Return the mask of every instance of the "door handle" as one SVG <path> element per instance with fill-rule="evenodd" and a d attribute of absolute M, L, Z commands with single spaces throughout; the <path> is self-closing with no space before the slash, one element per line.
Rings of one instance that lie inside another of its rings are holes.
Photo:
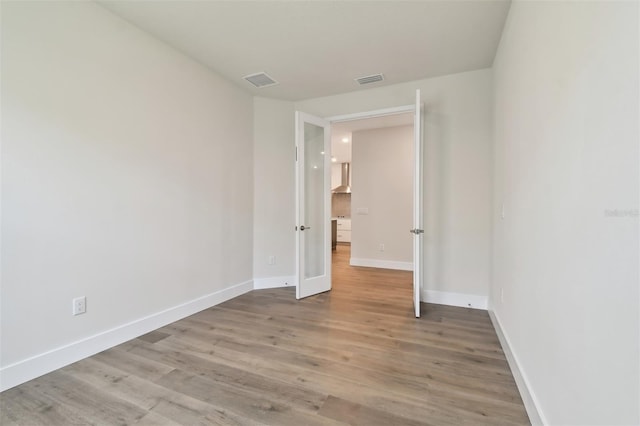
<path fill-rule="evenodd" d="M 304 231 L 306 229 L 311 229 L 311 227 L 305 227 L 303 224 L 300 228 L 301 231 Z"/>

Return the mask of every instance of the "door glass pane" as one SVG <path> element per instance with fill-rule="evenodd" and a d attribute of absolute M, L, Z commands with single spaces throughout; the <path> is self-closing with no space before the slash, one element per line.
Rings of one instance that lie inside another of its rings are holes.
<path fill-rule="evenodd" d="M 325 225 L 323 218 L 325 201 L 324 192 L 324 128 L 309 123 L 305 123 L 304 132 L 304 167 L 304 220 L 303 225 L 311 228 L 304 231 L 304 278 L 311 278 L 324 275 L 325 271 L 324 247 Z"/>

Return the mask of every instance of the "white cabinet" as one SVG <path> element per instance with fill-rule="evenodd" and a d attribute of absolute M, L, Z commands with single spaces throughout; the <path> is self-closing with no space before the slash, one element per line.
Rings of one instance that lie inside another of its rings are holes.
<path fill-rule="evenodd" d="M 337 234 L 337 242 L 351 242 L 351 231 L 338 231 Z"/>
<path fill-rule="evenodd" d="M 337 219 L 337 242 L 351 242 L 351 219 Z"/>

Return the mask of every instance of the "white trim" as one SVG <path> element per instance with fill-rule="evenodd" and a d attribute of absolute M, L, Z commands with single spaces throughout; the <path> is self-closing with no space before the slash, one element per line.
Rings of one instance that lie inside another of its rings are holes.
<path fill-rule="evenodd" d="M 489 310 L 488 312 L 501 345 L 506 357 L 526 410 L 532 425 L 536 426 L 549 424 L 540 408 L 540 404 L 531 387 L 530 383 L 515 354 L 512 350 L 509 339 L 502 328 L 500 320 L 495 311 Z"/>
<path fill-rule="evenodd" d="M 370 111 L 355 113 L 332 116 L 325 119 L 331 123 L 335 123 L 369 118 L 373 118 L 404 113 L 413 112 L 416 110 L 415 105 L 407 105 L 405 106 L 393 107 Z"/>
<path fill-rule="evenodd" d="M 422 301 L 428 303 L 440 304 L 445 305 L 471 308 L 478 309 L 487 310 L 488 302 L 488 298 L 485 296 L 448 292 L 429 290 L 422 290 Z"/>
<path fill-rule="evenodd" d="M 301 247 L 300 242 L 300 232 L 298 228 L 300 224 L 300 173 L 299 160 L 304 152 L 300 150 L 304 148 L 299 146 L 300 142 L 300 134 L 301 130 L 300 115 L 303 114 L 299 111 L 294 111 L 295 122 L 294 139 L 296 152 L 295 153 L 294 170 L 295 168 L 295 204 L 294 208 L 295 212 L 295 266 L 296 288 L 296 299 L 299 299 L 300 264 L 300 251 Z M 331 154 L 329 151 L 329 157 Z"/>
<path fill-rule="evenodd" d="M 413 262 L 392 261 L 386 260 L 370 259 L 356 258 L 350 257 L 350 266 L 358 266 L 379 268 L 388 269 L 400 270 L 411 271 L 413 270 Z"/>
<path fill-rule="evenodd" d="M 253 290 L 253 280 L 245 282 L 232 286 L 130 322 L 40 354 L 6 366 L 0 369 L 0 392 L 40 376 L 110 348 L 211 307 Z"/>
<path fill-rule="evenodd" d="M 413 227 L 412 233 L 413 257 L 413 302 L 416 319 L 420 317 L 420 302 L 422 290 L 424 286 L 424 230 L 423 187 L 423 140 L 421 131 L 422 127 L 422 114 L 421 93 L 420 89 L 416 89 L 416 94 L 414 115 L 413 158 L 413 210 L 413 219 L 412 223 Z"/>
<path fill-rule="evenodd" d="M 281 276 L 279 277 L 274 277 L 254 279 L 253 289 L 255 290 L 285 287 L 292 287 L 296 286 L 296 276 Z"/>

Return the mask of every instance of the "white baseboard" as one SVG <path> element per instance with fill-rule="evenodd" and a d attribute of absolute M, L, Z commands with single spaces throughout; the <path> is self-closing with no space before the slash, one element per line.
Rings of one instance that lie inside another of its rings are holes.
<path fill-rule="evenodd" d="M 358 266 L 379 268 L 399 270 L 413 271 L 413 262 L 408 262 L 394 261 L 371 259 L 356 258 L 350 257 L 350 266 Z"/>
<path fill-rule="evenodd" d="M 485 296 L 448 292 L 429 290 L 422 290 L 421 301 L 428 303 L 440 304 L 445 305 L 471 308 L 487 310 L 488 302 L 488 298 Z"/>
<path fill-rule="evenodd" d="M 544 416 L 539 403 L 532 390 L 526 375 L 521 367 L 517 357 L 511 348 L 510 342 L 501 325 L 501 323 L 495 311 L 489 310 L 488 312 L 501 345 L 506 357 L 526 410 L 530 421 L 533 426 L 544 425 L 548 424 Z"/>
<path fill-rule="evenodd" d="M 276 288 L 285 287 L 296 287 L 296 276 L 279 276 L 281 277 L 257 278 L 254 279 L 254 283 L 253 290 L 264 289 Z"/>
<path fill-rule="evenodd" d="M 213 293 L 212 293 L 111 329 L 6 366 L 0 369 L 0 392 L 60 368 L 147 333 L 213 306 L 253 290 L 253 282 L 250 280 Z"/>

